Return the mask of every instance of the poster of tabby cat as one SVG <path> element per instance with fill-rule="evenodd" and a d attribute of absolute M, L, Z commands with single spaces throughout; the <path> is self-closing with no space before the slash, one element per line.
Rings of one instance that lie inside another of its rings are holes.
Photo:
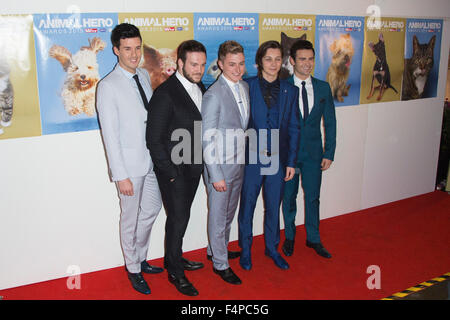
<path fill-rule="evenodd" d="M 401 89 L 403 70 L 403 61 L 406 23 L 406 19 L 402 18 L 386 18 L 366 17 L 365 22 L 364 48 L 361 77 L 360 104 L 394 101 L 400 100 Z"/>
<path fill-rule="evenodd" d="M 77 13 L 79 14 L 40 14 L 34 15 L 34 26 L 35 34 L 40 108 L 43 134 L 49 134 L 93 130 L 98 129 L 98 122 L 95 107 L 95 92 L 98 81 L 112 70 L 117 60 L 111 48 L 110 35 L 113 28 L 117 23 L 117 14 Z"/>
<path fill-rule="evenodd" d="M 315 78 L 326 80 L 330 85 L 335 102 L 335 107 L 354 105 L 359 105 L 360 95 L 360 88 L 361 68 L 364 38 L 364 17 L 328 16 L 318 16 L 316 18 L 316 34 L 315 49 L 316 53 L 315 62 Z"/>
<path fill-rule="evenodd" d="M 128 23 L 133 24 L 139 28 L 143 42 L 143 59 L 140 66 L 147 70 L 151 78 L 152 88 L 156 89 L 159 85 L 176 72 L 176 51 L 179 44 L 185 40 L 193 39 L 193 13 L 118 13 L 119 23 Z"/>
<path fill-rule="evenodd" d="M 259 14 L 259 20 L 260 44 L 269 40 L 276 40 L 280 42 L 283 49 L 283 63 L 280 75 L 280 78 L 285 79 L 293 75 L 293 68 L 289 61 L 289 54 L 290 48 L 295 41 L 299 39 L 306 39 L 314 44 L 315 30 L 315 23 L 316 19 L 314 15 L 277 14 Z"/>
<path fill-rule="evenodd" d="M 236 41 L 242 45 L 244 49 L 246 72 L 242 78 L 254 76 L 258 73 L 255 64 L 255 55 L 259 45 L 258 20 L 258 14 L 236 13 L 194 13 L 194 39 L 204 44 L 207 50 L 207 62 L 205 74 L 203 78 L 203 82 L 207 87 L 213 83 L 221 73 L 217 65 L 218 53 L 218 49 L 221 43 L 228 40 L 232 40 Z"/>
<path fill-rule="evenodd" d="M 437 89 L 439 69 L 442 30 L 443 20 L 419 19 L 407 19 L 406 24 L 405 54 L 404 61 L 404 68 L 402 88 L 402 100 L 407 100 L 434 97 L 437 97 Z"/>
<path fill-rule="evenodd" d="M 0 15 L 0 139 L 16 138 L 23 137 L 37 136 L 41 135 L 41 128 L 36 75 L 36 63 L 34 47 L 33 26 L 33 19 L 32 15 Z"/>

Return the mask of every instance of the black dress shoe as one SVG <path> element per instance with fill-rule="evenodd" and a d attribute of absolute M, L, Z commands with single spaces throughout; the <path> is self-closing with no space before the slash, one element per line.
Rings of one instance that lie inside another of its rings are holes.
<path fill-rule="evenodd" d="M 131 282 L 133 288 L 137 291 L 144 294 L 149 294 L 152 292 L 151 291 L 147 283 L 143 277 L 141 273 L 134 273 L 126 272 L 128 273 L 128 277 Z"/>
<path fill-rule="evenodd" d="M 147 273 L 150 274 L 154 274 L 163 272 L 164 269 L 159 267 L 149 265 L 147 262 L 148 261 L 145 261 L 141 262 L 141 272 Z"/>
<path fill-rule="evenodd" d="M 241 253 L 238 251 L 228 251 L 228 259 L 235 259 L 239 257 Z M 208 260 L 212 260 L 212 256 L 207 254 L 207 258 Z"/>
<path fill-rule="evenodd" d="M 213 269 L 214 273 L 218 274 L 223 280 L 231 284 L 238 285 L 242 283 L 242 282 L 240 279 L 233 271 L 230 267 L 228 269 L 222 270 L 218 270 L 213 267 Z"/>
<path fill-rule="evenodd" d="M 204 264 L 200 262 L 191 261 L 186 259 L 182 257 L 182 261 L 184 269 L 184 270 L 191 271 L 192 271 L 203 268 L 204 266 Z"/>
<path fill-rule="evenodd" d="M 283 244 L 282 249 L 283 253 L 287 256 L 292 256 L 294 249 L 294 240 L 286 239 L 285 240 Z"/>
<path fill-rule="evenodd" d="M 191 284 L 185 276 L 179 277 L 177 277 L 169 273 L 168 278 L 169 282 L 173 284 L 179 292 L 185 295 L 190 296 L 196 296 L 199 294 L 195 287 Z"/>
<path fill-rule="evenodd" d="M 315 250 L 317 254 L 325 258 L 330 258 L 332 257 L 330 253 L 325 249 L 321 243 L 314 243 L 307 241 L 306 242 L 306 246 L 314 249 Z"/>

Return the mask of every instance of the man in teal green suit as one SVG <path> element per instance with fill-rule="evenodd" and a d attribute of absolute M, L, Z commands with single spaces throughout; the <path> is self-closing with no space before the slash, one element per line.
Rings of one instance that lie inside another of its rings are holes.
<path fill-rule="evenodd" d="M 306 245 L 315 250 L 321 257 L 331 258 L 331 254 L 322 246 L 319 230 L 319 203 L 322 172 L 328 169 L 333 162 L 336 144 L 336 126 L 335 107 L 329 83 L 317 79 L 311 76 L 314 66 L 315 52 L 311 42 L 304 40 L 299 40 L 292 45 L 290 52 L 290 62 L 294 68 L 294 75 L 288 80 L 299 87 L 300 94 L 299 99 L 301 115 L 301 134 L 296 167 L 296 173 L 293 179 L 286 183 L 285 188 L 282 208 L 285 227 L 285 233 L 286 239 L 283 245 L 282 250 L 287 257 L 293 255 L 296 226 L 295 219 L 297 209 L 296 202 L 298 192 L 300 176 L 304 193 L 305 207 L 305 225 L 307 236 Z M 324 144 L 322 140 L 321 125 L 322 118 L 325 132 Z"/>

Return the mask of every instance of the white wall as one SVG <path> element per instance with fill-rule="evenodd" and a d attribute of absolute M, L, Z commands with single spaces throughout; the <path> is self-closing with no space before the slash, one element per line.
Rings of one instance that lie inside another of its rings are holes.
<path fill-rule="evenodd" d="M 57 2 L 49 0 L 34 1 L 17 0 L 2 3 L 1 14 L 65 12 L 72 5 L 78 6 L 81 12 L 243 12 L 320 14 L 365 16 L 368 5 L 375 4 L 380 7 L 382 16 L 445 18 L 442 46 L 438 97 L 419 101 L 381 103 L 337 108 L 337 150 L 333 166 L 324 174 L 321 201 L 321 218 L 327 218 L 433 191 L 436 171 L 449 48 L 449 24 L 450 2 L 446 0 L 425 1 L 421 0 L 338 1 L 326 0 L 307 1 L 281 0 L 274 1 L 262 0 L 217 2 L 213 1 L 129 1 L 107 0 L 91 1 L 61 0 Z M 0 289 L 67 276 L 67 266 L 78 265 L 84 273 L 123 265 L 118 233 L 119 207 L 116 189 L 109 181 L 103 147 L 98 130 L 0 141 Z M 202 183 L 197 193 L 184 243 L 184 251 L 206 247 L 206 193 Z M 150 259 L 163 256 L 163 246 L 165 214 L 162 210 L 153 228 L 149 255 Z M 256 210 L 254 234 L 262 234 L 262 202 L 260 197 Z M 303 224 L 301 192 L 298 203 L 300 210 L 296 224 Z M 233 241 L 237 239 L 237 224 L 234 220 L 231 237 Z"/>

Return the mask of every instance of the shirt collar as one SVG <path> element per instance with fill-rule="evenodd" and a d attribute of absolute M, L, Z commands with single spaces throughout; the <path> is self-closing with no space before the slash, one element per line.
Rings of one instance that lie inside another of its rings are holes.
<path fill-rule="evenodd" d="M 119 65 L 121 64 L 117 64 L 118 67 L 128 79 L 132 79 L 135 74 L 137 74 L 137 70 L 134 74 L 126 70 Z"/>
<path fill-rule="evenodd" d="M 294 78 L 294 84 L 299 85 L 297 86 L 301 86 L 302 81 L 303 81 L 307 82 L 304 84 L 307 86 L 311 86 L 312 84 L 312 80 L 310 75 L 306 80 L 302 80 L 299 78 L 294 74 L 293 76 Z"/>
<path fill-rule="evenodd" d="M 182 75 L 178 72 L 180 71 L 176 71 L 176 76 L 178 79 L 182 84 L 187 91 L 190 92 L 192 91 L 194 86 L 192 86 L 197 84 L 191 82 Z"/>
<path fill-rule="evenodd" d="M 239 84 L 239 81 L 237 82 L 236 83 L 228 79 L 222 74 L 221 75 L 221 76 L 231 88 L 234 88 L 236 84 Z"/>

